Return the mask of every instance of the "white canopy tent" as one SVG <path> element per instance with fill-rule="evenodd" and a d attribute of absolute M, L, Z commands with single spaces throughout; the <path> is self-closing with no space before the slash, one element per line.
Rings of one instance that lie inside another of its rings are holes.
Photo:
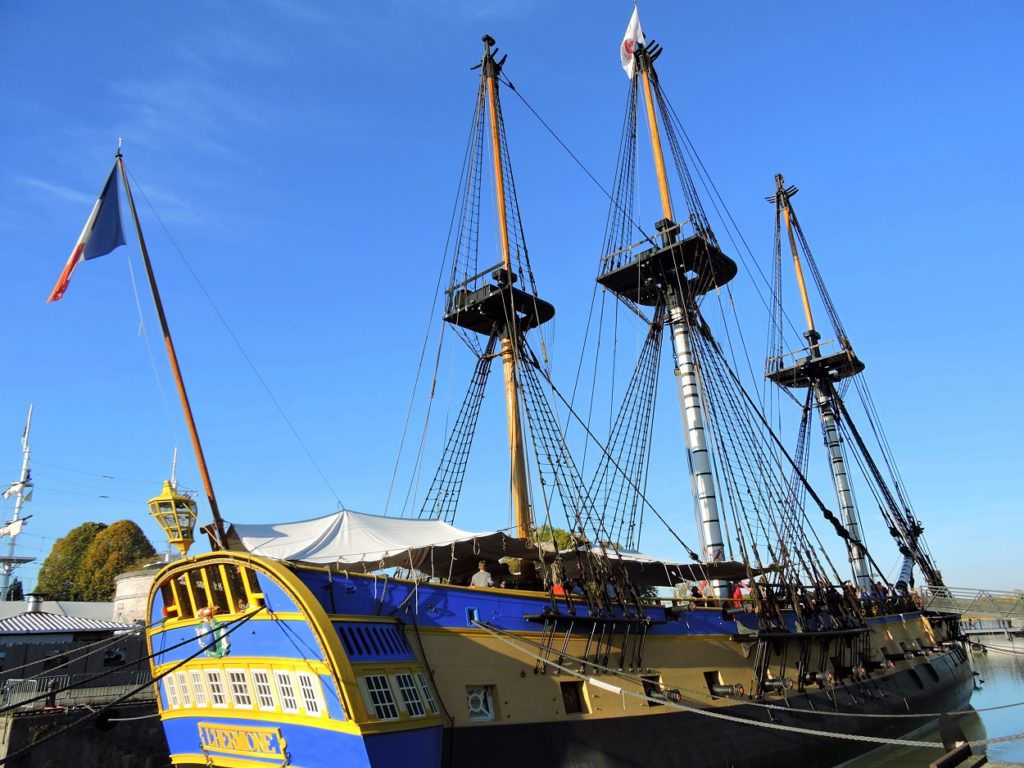
<path fill-rule="evenodd" d="M 492 563 L 503 557 L 538 557 L 536 548 L 501 531 L 473 532 L 461 530 L 442 521 L 377 516 L 346 509 L 322 517 L 301 521 L 271 524 L 230 524 L 228 532 L 229 548 L 279 560 L 366 572 L 391 567 L 407 567 L 432 576 L 454 577 L 466 575 L 476 570 L 476 564 L 481 558 Z"/>
<path fill-rule="evenodd" d="M 462 581 L 476 571 L 478 560 L 484 560 L 493 565 L 502 557 L 527 558 L 550 562 L 556 558 L 551 545 L 537 547 L 499 531 L 472 532 L 462 530 L 442 521 L 379 516 L 347 510 L 308 520 L 273 524 L 229 524 L 228 548 L 284 561 L 365 572 L 395 567 L 408 568 L 427 575 Z M 765 572 L 755 568 L 751 574 L 743 564 L 734 561 L 709 564 L 673 562 L 631 551 L 594 547 L 589 551 L 594 555 L 619 561 L 634 583 L 641 586 L 672 586 L 681 580 L 722 579 L 734 580 Z M 563 576 L 573 578 L 580 576 L 578 558 L 585 550 L 560 552 L 563 565 Z"/>

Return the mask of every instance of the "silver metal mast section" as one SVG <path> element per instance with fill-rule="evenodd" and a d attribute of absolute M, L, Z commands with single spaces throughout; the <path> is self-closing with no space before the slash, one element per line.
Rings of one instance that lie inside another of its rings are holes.
<path fill-rule="evenodd" d="M 11 521 L 5 526 L 3 531 L 9 538 L 6 557 L 2 559 L 2 569 L 0 569 L 0 600 L 6 599 L 7 591 L 10 585 L 11 574 L 17 563 L 14 558 L 15 546 L 15 540 L 21 528 L 19 522 L 22 507 L 32 488 L 30 469 L 30 456 L 29 437 L 33 407 L 30 403 L 25 427 L 22 437 L 22 448 L 23 458 L 20 476 L 18 481 L 12 484 L 4 494 L 4 498 L 8 498 L 9 494 L 15 495 L 15 504 Z"/>
<path fill-rule="evenodd" d="M 725 560 L 725 551 L 714 479 L 712 472 L 704 418 L 704 402 L 693 354 L 690 335 L 691 331 L 686 312 L 676 295 L 672 293 L 668 300 L 669 323 L 671 330 L 679 398 L 686 437 L 687 453 L 704 562 L 716 562 Z M 729 584 L 724 581 L 713 581 L 713 589 L 717 598 L 729 598 Z"/>
<path fill-rule="evenodd" d="M 814 387 L 823 429 L 824 439 L 829 457 L 829 464 L 838 500 L 842 522 L 852 538 L 849 549 L 849 559 L 855 584 L 860 588 L 871 588 L 872 578 L 863 546 L 863 531 L 851 486 L 836 420 L 828 394 L 818 387 Z"/>

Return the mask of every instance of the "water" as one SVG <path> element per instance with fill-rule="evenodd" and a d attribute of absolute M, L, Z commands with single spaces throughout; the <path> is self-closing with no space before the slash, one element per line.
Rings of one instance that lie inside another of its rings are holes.
<path fill-rule="evenodd" d="M 1024 706 L 985 711 L 989 708 L 1024 701 L 1024 642 L 1018 640 L 1015 646 L 1005 645 L 1006 641 L 989 640 L 985 642 L 991 649 L 988 653 L 974 652 L 973 665 L 984 685 L 972 695 L 971 706 L 980 711 L 958 717 L 959 724 L 970 741 L 1011 735 L 1024 732 Z M 844 764 L 842 768 L 925 768 L 942 753 L 936 750 L 895 747 L 884 747 Z M 987 752 L 990 762 L 1024 762 L 1024 739 L 989 745 Z M 921 731 L 913 738 L 925 740 L 938 740 L 938 729 L 936 724 Z"/>

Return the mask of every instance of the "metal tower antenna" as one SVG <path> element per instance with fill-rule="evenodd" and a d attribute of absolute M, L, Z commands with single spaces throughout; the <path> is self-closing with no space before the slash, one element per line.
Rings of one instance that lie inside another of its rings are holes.
<path fill-rule="evenodd" d="M 15 540 L 24 525 L 25 519 L 21 517 L 21 511 L 24 503 L 31 500 L 33 485 L 31 479 L 29 438 L 33 408 L 30 403 L 25 426 L 21 440 L 23 457 L 20 475 L 18 480 L 10 484 L 3 494 L 5 500 L 15 496 L 15 504 L 11 520 L 0 531 L 0 537 L 5 536 L 9 537 L 6 555 L 0 558 L 0 599 L 6 600 L 13 570 L 18 566 L 36 560 L 32 557 L 15 557 Z"/>

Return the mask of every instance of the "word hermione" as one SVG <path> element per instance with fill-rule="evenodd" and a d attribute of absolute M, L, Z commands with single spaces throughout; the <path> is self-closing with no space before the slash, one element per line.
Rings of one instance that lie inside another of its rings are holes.
<path fill-rule="evenodd" d="M 201 722 L 197 725 L 202 749 L 224 753 L 265 755 L 284 758 L 285 743 L 278 728 L 266 728 L 231 726 Z"/>

